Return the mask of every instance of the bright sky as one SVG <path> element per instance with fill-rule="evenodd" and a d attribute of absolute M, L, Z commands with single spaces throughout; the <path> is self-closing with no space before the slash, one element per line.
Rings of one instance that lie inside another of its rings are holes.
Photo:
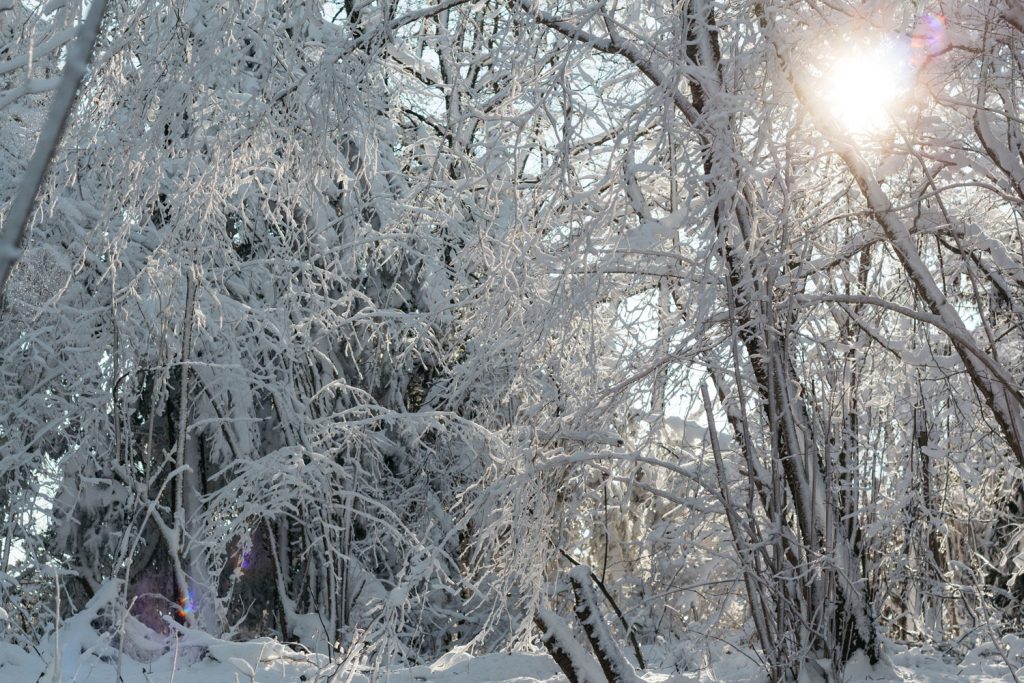
<path fill-rule="evenodd" d="M 909 47 L 892 39 L 867 38 L 847 43 L 826 61 L 823 78 L 822 100 L 831 114 L 845 130 L 856 138 L 883 132 L 891 126 L 893 116 L 907 97 L 912 86 L 913 68 Z"/>

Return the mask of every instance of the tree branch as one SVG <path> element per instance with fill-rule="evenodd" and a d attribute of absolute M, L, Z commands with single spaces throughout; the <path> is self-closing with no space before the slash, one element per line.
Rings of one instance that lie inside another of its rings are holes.
<path fill-rule="evenodd" d="M 6 284 L 20 253 L 36 198 L 57 147 L 62 137 L 95 44 L 107 0 L 94 0 L 79 30 L 77 39 L 69 50 L 63 75 L 54 95 L 46 122 L 41 132 L 34 151 L 0 231 L 0 301 L 2 301 Z"/>

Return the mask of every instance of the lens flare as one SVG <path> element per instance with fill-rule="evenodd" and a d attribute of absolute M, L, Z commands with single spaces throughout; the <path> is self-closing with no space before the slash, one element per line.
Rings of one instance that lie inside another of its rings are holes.
<path fill-rule="evenodd" d="M 879 39 L 847 44 L 827 62 L 821 96 L 826 106 L 838 125 L 852 135 L 858 137 L 880 133 L 889 128 L 901 102 L 910 90 L 913 72 L 908 45 L 892 40 Z"/>
<path fill-rule="evenodd" d="M 946 30 L 946 21 L 942 15 L 924 14 L 918 21 L 911 38 L 911 47 L 913 54 L 913 61 L 916 66 L 921 66 L 925 64 L 932 58 L 948 49 L 950 45 Z"/>
<path fill-rule="evenodd" d="M 179 598 L 179 605 L 178 614 L 179 618 L 183 620 L 186 619 L 195 613 L 196 606 L 195 601 L 195 596 L 192 590 L 188 590 L 188 594 Z"/>
<path fill-rule="evenodd" d="M 253 551 L 251 547 L 243 551 L 239 564 L 240 570 L 248 570 L 252 567 L 253 561 Z"/>

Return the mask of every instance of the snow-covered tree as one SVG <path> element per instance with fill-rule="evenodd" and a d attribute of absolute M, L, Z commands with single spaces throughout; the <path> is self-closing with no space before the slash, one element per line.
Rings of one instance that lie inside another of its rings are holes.
<path fill-rule="evenodd" d="M 274 635 L 364 660 L 422 659 L 456 644 L 546 643 L 553 651 L 579 654 L 557 612 L 586 611 L 582 632 L 623 677 L 610 633 L 637 643 L 727 637 L 759 652 L 773 680 L 787 680 L 826 657 L 837 671 L 860 649 L 875 660 L 886 637 L 936 642 L 968 637 L 978 611 L 1018 624 L 1024 413 L 1020 294 L 1024 284 L 1021 14 L 1015 3 L 994 0 L 938 9 L 914 3 L 805 3 L 765 0 L 606 3 L 388 0 L 338 3 L 110 2 L 88 71 L 29 219 L 25 253 L 0 254 L 3 269 L 17 261 L 0 307 L 0 517 L 5 596 L 43 575 L 60 576 L 61 609 L 70 614 L 115 585 L 129 617 L 164 635 L 183 624 L 223 636 Z M 82 17 L 68 4 L 17 4 L 3 13 L 0 190 L 8 217 L 45 123 Z M 615 614 L 608 631 L 595 622 L 603 608 Z"/>

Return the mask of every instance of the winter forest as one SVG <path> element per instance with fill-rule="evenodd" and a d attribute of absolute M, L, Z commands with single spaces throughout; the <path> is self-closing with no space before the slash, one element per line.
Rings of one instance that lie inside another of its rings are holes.
<path fill-rule="evenodd" d="M 611 681 L 1017 681 L 1024 673 L 1024 4 L 1021 0 L 344 0 L 0 0 L 0 682 L 27 681 Z"/>

